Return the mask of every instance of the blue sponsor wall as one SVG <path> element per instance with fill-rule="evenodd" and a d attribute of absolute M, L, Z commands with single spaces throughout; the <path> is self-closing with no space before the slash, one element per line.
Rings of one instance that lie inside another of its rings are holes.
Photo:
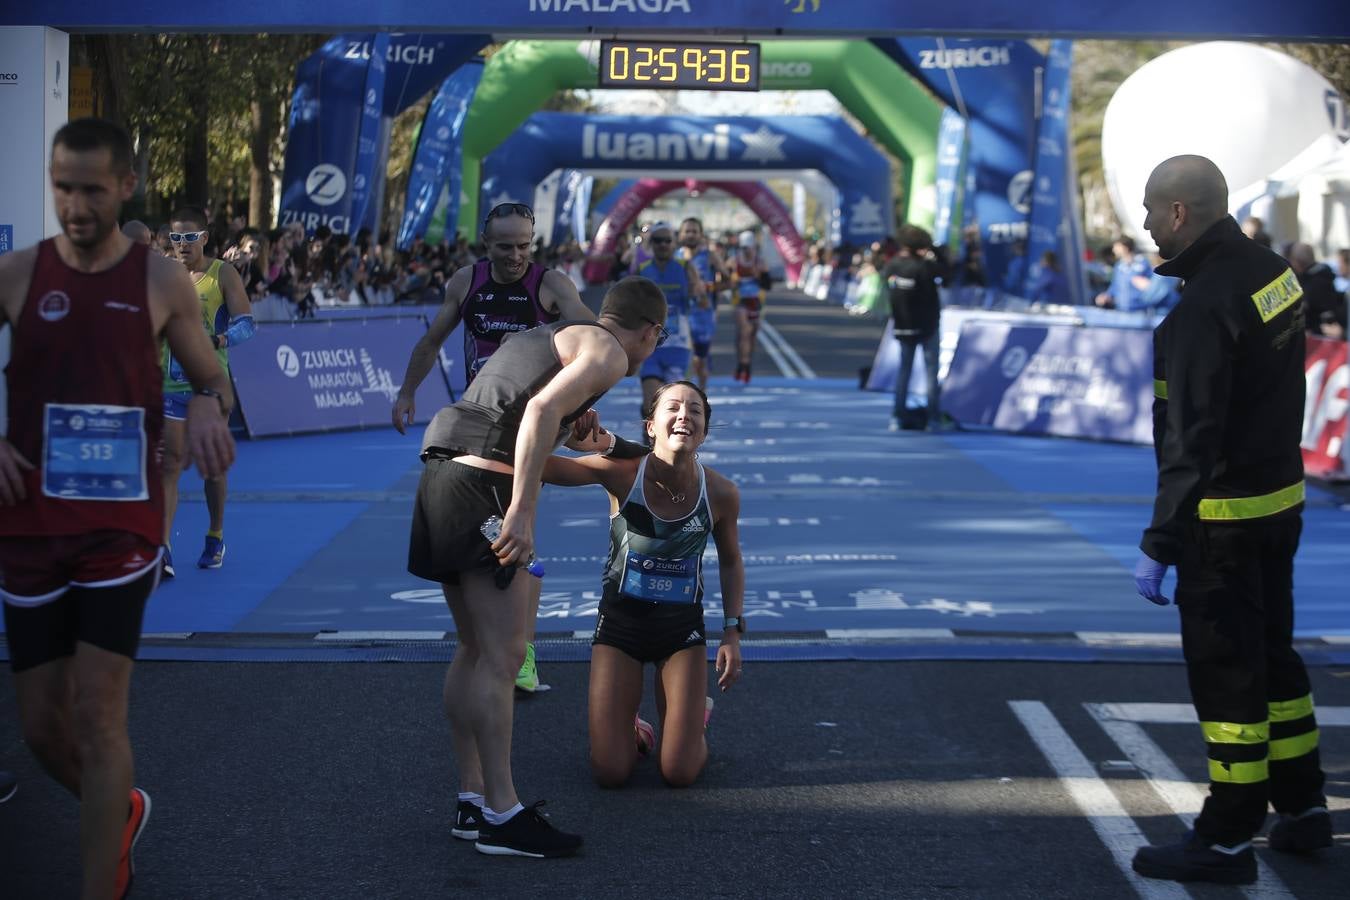
<path fill-rule="evenodd" d="M 963 425 L 985 426 L 1011 432 L 1151 444 L 1152 372 L 1152 335 L 1148 331 L 1051 325 L 1028 325 L 972 320 L 965 323 L 943 389 L 942 408 Z"/>
<path fill-rule="evenodd" d="M 426 318 L 419 315 L 261 324 L 253 339 L 232 353 L 231 372 L 248 433 L 253 437 L 388 426 L 411 350 L 427 328 Z M 444 358 L 441 367 L 430 372 L 415 394 L 416 423 L 423 424 L 451 400 Z M 446 346 L 455 347 L 453 335 Z"/>

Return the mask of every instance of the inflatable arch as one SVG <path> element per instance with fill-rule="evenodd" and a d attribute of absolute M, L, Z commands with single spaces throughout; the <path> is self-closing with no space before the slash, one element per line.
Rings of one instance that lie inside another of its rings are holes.
<path fill-rule="evenodd" d="M 769 229 L 784 263 L 788 282 L 797 282 L 806 256 L 806 245 L 792 222 L 790 212 L 777 196 L 763 182 L 733 181 L 662 180 L 645 177 L 636 181 L 623 191 L 597 230 L 585 270 L 586 279 L 593 284 L 607 280 L 610 268 L 609 262 L 602 258 L 614 253 L 617 236 L 629 227 L 641 211 L 665 194 L 680 188 L 717 189 L 736 197 L 746 203 Z"/>
<path fill-rule="evenodd" d="M 830 90 L 869 133 L 903 164 L 904 218 L 927 227 L 932 226 L 937 134 L 942 107 L 932 96 L 879 49 L 867 41 L 822 40 L 818 41 L 766 41 L 762 46 L 761 87 L 766 90 Z M 466 233 L 476 233 L 478 226 L 477 200 L 483 160 L 558 90 L 596 88 L 595 55 L 598 49 L 595 41 L 511 41 L 490 58 L 465 123 L 463 150 L 463 185 L 469 199 L 460 209 L 460 228 Z"/>
<path fill-rule="evenodd" d="M 573 168 L 595 172 L 653 172 L 715 180 L 759 179 L 810 168 L 821 172 L 834 183 L 839 200 L 830 229 L 834 243 L 866 244 L 893 233 L 890 171 L 885 157 L 841 118 L 825 116 L 744 117 L 642 116 L 602 116 L 538 111 L 486 160 L 482 202 L 492 205 L 509 201 L 530 201 L 538 185 L 555 169 Z"/>

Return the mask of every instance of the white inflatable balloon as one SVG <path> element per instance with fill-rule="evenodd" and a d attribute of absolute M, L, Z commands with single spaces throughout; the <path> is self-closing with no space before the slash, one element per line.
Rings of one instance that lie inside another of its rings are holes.
<path fill-rule="evenodd" d="M 1224 174 L 1231 193 L 1266 178 L 1322 136 L 1338 132 L 1339 98 L 1329 82 L 1311 67 L 1287 55 L 1257 45 L 1231 42 L 1210 42 L 1179 48 L 1150 61 L 1131 75 L 1118 89 L 1105 111 L 1101 143 L 1105 178 L 1115 210 L 1126 232 L 1146 246 L 1153 244 L 1144 230 L 1143 191 L 1149 174 L 1158 163 L 1177 154 L 1197 154 L 1212 159 Z"/>

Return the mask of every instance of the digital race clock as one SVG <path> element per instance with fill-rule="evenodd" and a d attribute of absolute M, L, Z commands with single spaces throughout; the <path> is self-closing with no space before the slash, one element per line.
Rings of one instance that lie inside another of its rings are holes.
<path fill-rule="evenodd" d="M 760 79 L 760 48 L 758 44 L 742 43 L 708 43 L 602 40 L 599 67 L 599 86 L 605 88 L 692 89 L 758 91 Z"/>

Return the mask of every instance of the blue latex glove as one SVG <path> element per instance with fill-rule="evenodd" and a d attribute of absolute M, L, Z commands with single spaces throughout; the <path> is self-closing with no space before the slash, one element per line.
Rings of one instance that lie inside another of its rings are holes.
<path fill-rule="evenodd" d="M 1134 577 L 1138 592 L 1144 598 L 1157 605 L 1163 606 L 1168 605 L 1171 601 L 1161 593 L 1161 584 L 1169 566 L 1156 561 L 1147 555 L 1141 553 L 1134 569 Z"/>

